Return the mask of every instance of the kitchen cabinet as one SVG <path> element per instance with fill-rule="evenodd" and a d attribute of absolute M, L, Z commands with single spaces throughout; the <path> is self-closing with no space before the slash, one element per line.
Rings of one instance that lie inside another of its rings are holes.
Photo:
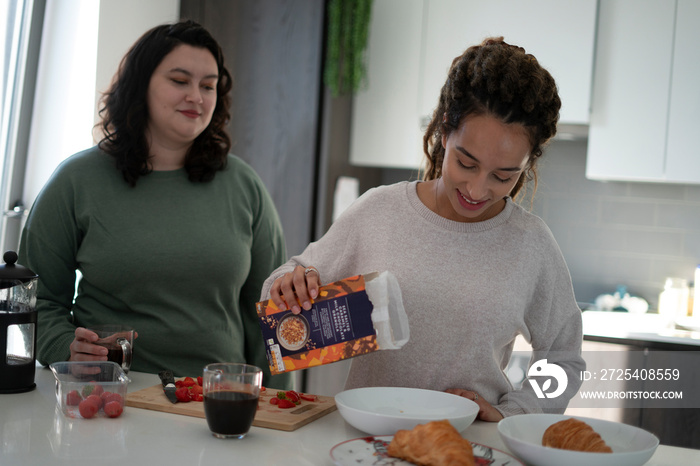
<path fill-rule="evenodd" d="M 352 165 L 414 168 L 420 165 L 422 157 L 422 133 L 419 123 L 417 93 L 420 88 L 419 83 L 424 0 L 382 0 L 373 2 L 367 54 L 367 81 L 365 87 L 356 93 L 353 102 L 350 148 L 350 161 Z"/>
<path fill-rule="evenodd" d="M 700 42 L 700 29 L 697 25 L 700 21 L 700 2 L 693 0 L 678 0 L 671 84 L 666 162 L 666 178 L 681 182 L 700 183 L 700 152 L 698 148 L 696 132 L 700 126 L 700 87 L 698 87 L 698 76 L 700 76 L 700 54 L 696 45 Z"/>
<path fill-rule="evenodd" d="M 486 2 L 475 0 L 381 0 L 373 3 L 367 54 L 367 86 L 355 94 L 351 133 L 350 156 L 351 164 L 416 169 L 422 161 L 422 134 L 434 108 L 452 60 L 468 47 L 479 43 L 487 36 L 503 36 L 507 42 L 519 45 L 537 57 L 540 63 L 551 72 L 557 82 L 562 100 L 560 124 L 586 125 L 589 117 L 597 0 L 537 0 L 526 2 L 515 0 L 493 0 Z"/>
<path fill-rule="evenodd" d="M 697 24 L 700 19 L 700 2 L 693 0 L 648 0 L 641 2 L 634 0 L 600 0 L 599 15 L 586 173 L 589 179 L 681 183 L 700 183 L 700 159 L 694 134 L 700 123 L 700 90 L 696 82 L 700 67 L 696 45 L 700 37 Z"/>

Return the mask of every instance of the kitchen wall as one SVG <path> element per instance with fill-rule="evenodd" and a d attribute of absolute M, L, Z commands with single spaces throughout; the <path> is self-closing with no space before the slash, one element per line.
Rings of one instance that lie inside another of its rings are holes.
<path fill-rule="evenodd" d="M 207 27 L 223 48 L 227 66 L 233 77 L 231 119 L 228 127 L 232 142 L 232 152 L 250 164 L 261 177 L 274 201 L 283 225 L 288 254 L 299 254 L 311 240 L 314 226 L 319 110 L 321 95 L 321 70 L 324 9 L 324 0 L 282 0 L 257 2 L 220 0 L 181 0 L 181 17 L 195 20 Z"/>
<path fill-rule="evenodd" d="M 586 140 L 566 141 L 556 140 L 551 143 L 540 162 L 539 182 L 532 211 L 544 219 L 551 229 L 558 242 L 570 269 L 577 300 L 581 302 L 592 302 L 600 294 L 614 292 L 618 285 L 626 285 L 630 294 L 642 297 L 650 302 L 652 309 L 656 309 L 665 278 L 670 276 L 679 277 L 692 281 L 695 268 L 700 261 L 700 185 L 687 185 L 592 181 L 585 178 Z M 384 183 L 416 176 L 414 172 L 406 170 L 384 170 Z M 522 201 L 524 206 L 529 207 L 531 201 L 529 196 Z"/>

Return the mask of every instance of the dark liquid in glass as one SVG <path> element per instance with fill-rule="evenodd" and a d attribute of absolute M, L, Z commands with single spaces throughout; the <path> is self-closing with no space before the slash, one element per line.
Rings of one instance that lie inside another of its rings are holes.
<path fill-rule="evenodd" d="M 204 397 L 204 406 L 206 419 L 211 431 L 217 434 L 234 436 L 247 433 L 252 423 L 256 413 L 259 398 L 249 393 L 225 390 L 208 392 Z"/>
<path fill-rule="evenodd" d="M 108 348 L 108 352 L 107 356 L 108 360 L 116 363 L 121 366 L 123 362 L 123 358 L 124 354 L 123 351 L 121 347 L 110 347 L 112 348 Z"/>

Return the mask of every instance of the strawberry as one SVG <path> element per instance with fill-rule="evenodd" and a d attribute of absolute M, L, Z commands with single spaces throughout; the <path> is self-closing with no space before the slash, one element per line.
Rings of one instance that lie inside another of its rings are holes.
<path fill-rule="evenodd" d="M 115 418 L 120 416 L 123 412 L 123 408 L 121 404 L 117 401 L 111 401 L 106 403 L 104 407 L 104 411 L 107 416 L 111 418 Z"/>
<path fill-rule="evenodd" d="M 93 394 L 99 396 L 104 392 L 104 388 L 95 381 L 91 381 L 90 383 L 84 386 L 82 390 L 82 394 L 83 398 L 87 398 L 88 396 Z"/>
<path fill-rule="evenodd" d="M 97 395 L 93 394 L 87 397 L 86 400 L 92 402 L 96 405 L 98 410 L 102 407 L 103 403 L 103 401 L 101 397 Z"/>
<path fill-rule="evenodd" d="M 198 384 L 197 383 L 192 377 L 185 377 L 182 382 L 182 385 L 186 387 L 190 387 Z"/>
<path fill-rule="evenodd" d="M 92 418 L 98 412 L 99 408 L 94 401 L 87 399 L 83 399 L 79 404 L 79 412 L 82 417 L 86 419 Z"/>
<path fill-rule="evenodd" d="M 66 404 L 69 406 L 78 406 L 79 404 L 82 400 L 82 398 L 80 394 L 77 390 L 71 390 L 66 396 Z"/>
<path fill-rule="evenodd" d="M 279 403 L 280 399 L 276 397 L 274 397 L 270 399 L 270 403 L 274 405 L 277 405 Z"/>
<path fill-rule="evenodd" d="M 279 399 L 277 406 L 282 409 L 287 409 L 292 408 L 297 406 L 294 403 L 289 400 L 285 399 Z"/>
<path fill-rule="evenodd" d="M 100 396 L 100 397 L 102 400 L 102 401 L 103 406 L 106 402 L 108 397 L 109 397 L 114 394 L 113 393 L 109 391 L 104 391 Z"/>
<path fill-rule="evenodd" d="M 316 395 L 312 395 L 300 393 L 299 395 L 302 400 L 310 401 L 313 402 L 317 401 L 317 397 Z"/>
<path fill-rule="evenodd" d="M 179 402 L 187 402 L 191 401 L 190 392 L 190 390 L 186 387 L 181 387 L 176 389 L 175 393 L 176 397 Z"/>
<path fill-rule="evenodd" d="M 196 380 L 198 385 L 201 386 L 203 386 L 203 378 L 202 376 L 198 376 Z"/>
<path fill-rule="evenodd" d="M 109 394 L 107 395 L 103 394 L 101 397 L 103 401 L 103 405 L 105 405 L 110 402 L 115 401 L 122 405 L 124 404 L 122 396 L 120 394 L 116 393 L 104 392 Z"/>
<path fill-rule="evenodd" d="M 294 403 L 299 403 L 300 398 L 298 393 L 293 390 L 285 391 L 285 395 L 287 399 Z"/>

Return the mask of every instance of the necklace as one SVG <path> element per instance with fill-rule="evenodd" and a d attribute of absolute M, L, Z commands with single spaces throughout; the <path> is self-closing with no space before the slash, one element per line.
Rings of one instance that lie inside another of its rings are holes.
<path fill-rule="evenodd" d="M 435 213 L 440 216 L 440 205 L 438 199 L 438 190 L 439 186 L 440 178 L 436 178 L 438 179 L 435 179 L 435 189 L 434 187 L 435 195 Z"/>

